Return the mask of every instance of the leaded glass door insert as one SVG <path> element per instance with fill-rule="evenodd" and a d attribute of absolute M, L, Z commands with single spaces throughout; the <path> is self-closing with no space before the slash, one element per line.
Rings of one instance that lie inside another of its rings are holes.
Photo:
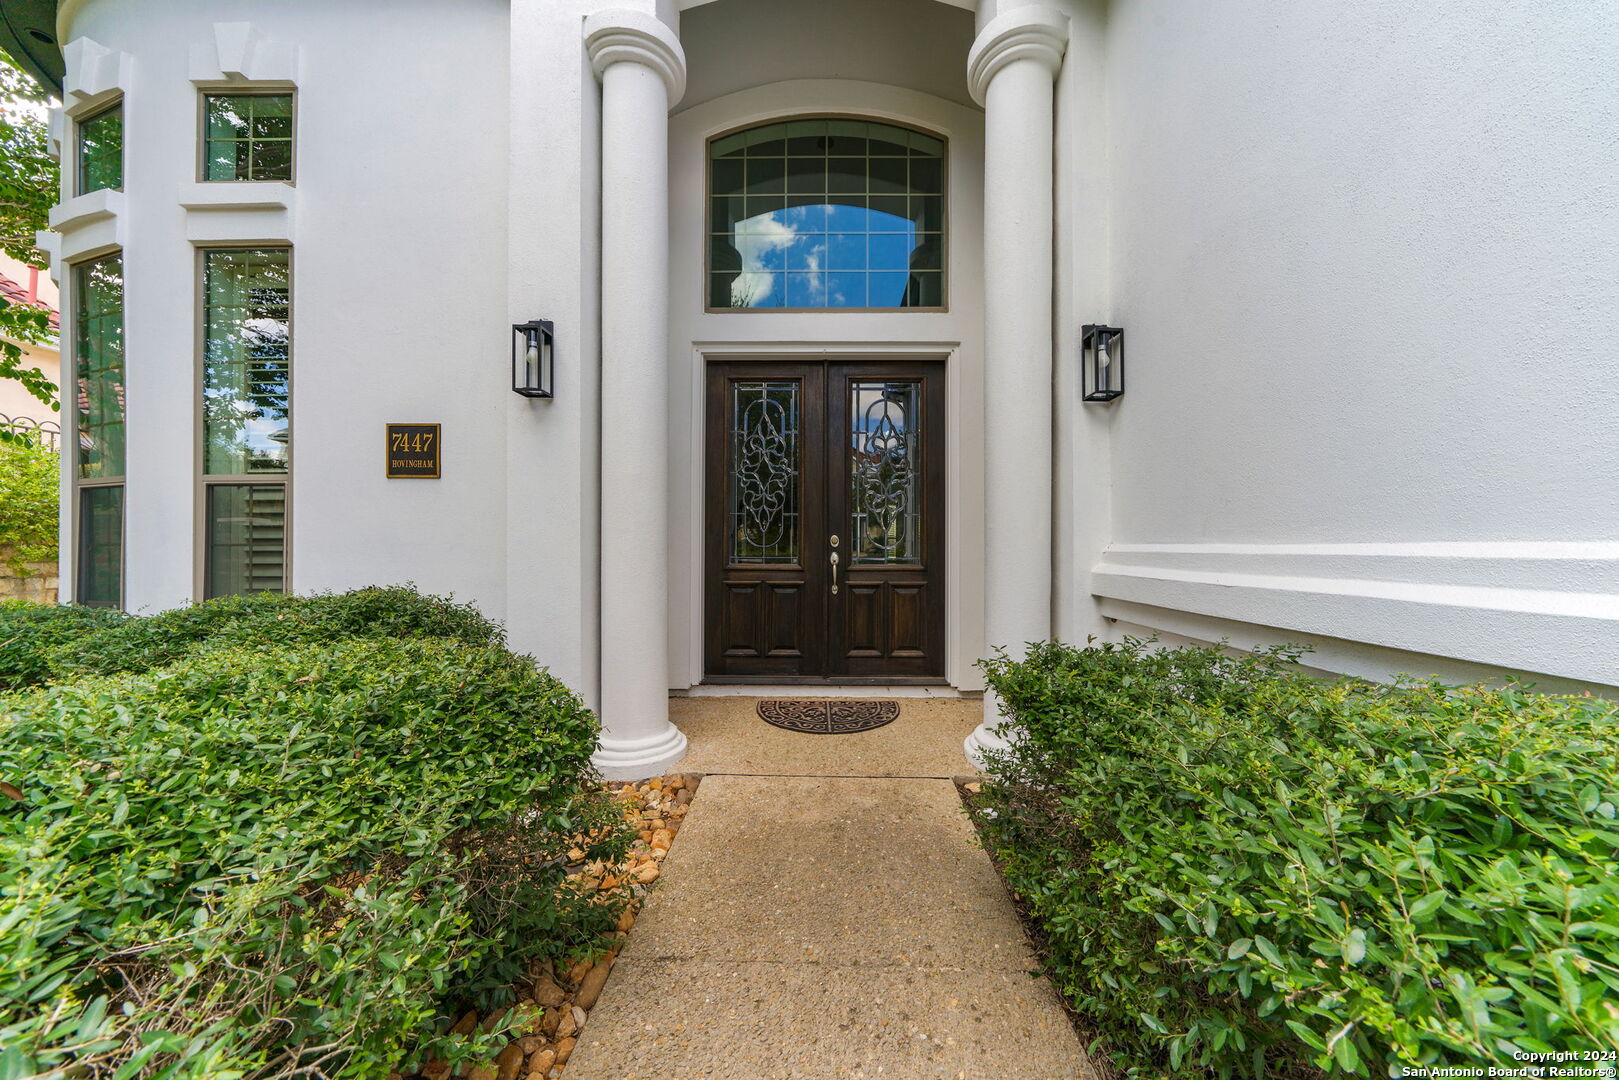
<path fill-rule="evenodd" d="M 921 545 L 920 447 L 915 437 L 914 422 L 917 416 L 920 385 L 917 381 L 854 382 L 849 383 L 851 430 L 850 477 L 850 556 L 853 563 L 911 564 L 919 561 Z"/>
<path fill-rule="evenodd" d="M 795 381 L 737 381 L 731 385 L 731 442 L 729 521 L 731 562 L 740 563 L 796 562 L 799 556 L 801 513 L 799 506 L 800 441 L 799 437 L 800 383 Z"/>
<path fill-rule="evenodd" d="M 706 673 L 712 681 L 938 681 L 943 672 L 943 369 L 939 363 L 814 362 L 790 363 L 741 362 L 710 365 L 707 418 Z"/>

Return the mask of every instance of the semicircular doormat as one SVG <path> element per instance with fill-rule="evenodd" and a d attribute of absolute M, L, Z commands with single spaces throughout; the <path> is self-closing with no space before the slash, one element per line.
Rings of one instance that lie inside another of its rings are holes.
<path fill-rule="evenodd" d="M 894 721 L 899 716 L 899 702 L 892 700 L 863 699 L 843 700 L 815 699 L 763 699 L 758 703 L 757 710 L 759 717 L 772 725 L 796 732 L 827 734 L 847 734 L 875 729 Z"/>

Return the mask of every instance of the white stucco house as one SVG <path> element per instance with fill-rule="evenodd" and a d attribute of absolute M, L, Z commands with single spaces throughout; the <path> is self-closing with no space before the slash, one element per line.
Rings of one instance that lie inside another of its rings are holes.
<path fill-rule="evenodd" d="M 45 243 L 63 290 L 64 357 L 85 385 L 63 473 L 64 597 L 146 611 L 248 589 L 313 590 L 406 580 L 477 603 L 601 711 L 605 774 L 647 776 L 678 762 L 686 740 L 668 718 L 669 695 L 785 686 L 793 693 L 975 693 L 975 661 L 994 648 L 1095 635 L 1309 643 L 1322 670 L 1464 679 L 1523 672 L 1545 687 L 1608 690 L 1619 683 L 1619 6 L 1506 0 L 1112 0 L 3 0 L 5 46 L 58 86 L 64 189 Z"/>

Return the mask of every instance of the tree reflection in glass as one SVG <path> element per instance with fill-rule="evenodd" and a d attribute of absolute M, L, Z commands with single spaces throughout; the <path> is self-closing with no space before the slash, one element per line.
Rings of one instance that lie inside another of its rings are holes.
<path fill-rule="evenodd" d="M 213 250 L 206 253 L 203 403 L 205 474 L 216 475 L 286 472 L 289 448 L 288 251 L 284 249 Z"/>

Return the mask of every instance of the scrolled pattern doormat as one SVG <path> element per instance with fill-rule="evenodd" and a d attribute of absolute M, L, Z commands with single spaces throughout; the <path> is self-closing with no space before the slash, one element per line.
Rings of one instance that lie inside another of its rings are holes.
<path fill-rule="evenodd" d="M 875 729 L 894 721 L 899 716 L 899 702 L 892 700 L 864 699 L 836 700 L 812 699 L 765 699 L 758 703 L 757 710 L 759 717 L 772 725 L 796 732 L 824 734 L 847 734 Z"/>

